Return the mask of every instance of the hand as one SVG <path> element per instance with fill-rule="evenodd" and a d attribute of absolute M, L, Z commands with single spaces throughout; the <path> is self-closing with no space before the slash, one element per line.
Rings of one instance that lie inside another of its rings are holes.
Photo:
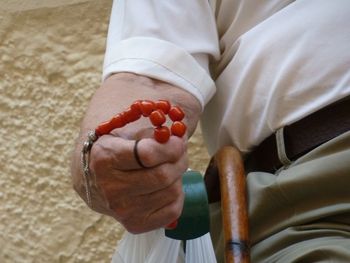
<path fill-rule="evenodd" d="M 153 134 L 149 120 L 141 119 L 136 122 L 114 131 L 110 134 L 101 136 L 94 144 L 91 150 L 89 167 L 93 177 L 92 198 L 93 210 L 111 216 L 123 224 L 127 230 L 133 233 L 139 233 L 165 226 L 177 219 L 181 214 L 184 196 L 182 190 L 181 177 L 187 168 L 186 139 L 172 136 L 167 143 L 161 144 L 150 138 Z M 178 105 L 184 110 L 186 115 L 184 122 L 187 127 L 187 135 L 190 136 L 194 131 L 198 121 L 201 110 L 199 102 L 189 93 L 170 84 L 138 75 L 126 73 L 120 73 L 110 76 L 95 93 L 90 103 L 81 127 L 81 131 L 78 138 L 72 158 L 72 179 L 74 188 L 81 197 L 86 201 L 84 182 L 80 154 L 84 142 L 87 138 L 88 131 L 93 130 L 102 122 L 108 120 L 117 113 L 123 111 L 134 101 L 140 99 L 156 100 L 161 99 L 169 100 L 172 105 Z M 138 146 L 138 152 L 143 164 L 149 168 L 144 169 L 139 166 L 134 156 L 135 139 L 140 139 Z"/>
<path fill-rule="evenodd" d="M 143 164 L 149 168 L 145 169 L 140 167 L 135 159 L 133 152 L 135 141 L 121 138 L 114 135 L 105 135 L 98 139 L 93 146 L 91 152 L 90 170 L 95 180 L 95 186 L 92 190 L 92 203 L 95 210 L 111 216 L 120 222 L 130 233 L 141 233 L 157 228 L 165 226 L 177 219 L 180 215 L 182 210 L 184 195 L 182 188 L 182 175 L 187 169 L 186 143 L 184 139 L 172 136 L 166 144 L 161 144 L 150 138 L 146 138 L 141 140 L 138 145 L 138 152 Z"/>

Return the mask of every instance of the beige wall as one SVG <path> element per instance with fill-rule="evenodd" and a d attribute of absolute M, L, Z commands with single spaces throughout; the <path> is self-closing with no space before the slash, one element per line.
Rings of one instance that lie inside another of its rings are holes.
<path fill-rule="evenodd" d="M 119 224 L 108 217 L 99 215 L 89 210 L 72 190 L 69 171 L 69 157 L 79 124 L 88 101 L 95 89 L 99 86 L 106 34 L 111 4 L 111 0 L 74 0 L 59 1 L 47 0 L 2 0 L 0 6 L 0 146 L 0 262 L 109 262 L 116 243 L 123 231 Z M 203 171 L 206 165 L 207 157 L 199 133 L 190 142 L 191 167 Z"/>

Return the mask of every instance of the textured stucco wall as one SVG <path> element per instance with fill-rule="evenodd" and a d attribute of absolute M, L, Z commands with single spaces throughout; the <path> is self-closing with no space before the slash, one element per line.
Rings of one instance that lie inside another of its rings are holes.
<path fill-rule="evenodd" d="M 0 172 L 0 262 L 109 262 L 116 243 L 123 231 L 122 227 L 109 217 L 99 215 L 89 210 L 72 190 L 69 169 L 69 161 L 73 143 L 78 132 L 79 124 L 87 104 L 95 89 L 99 86 L 106 34 L 111 5 L 111 0 L 94 1 L 90 0 L 61 1 L 45 0 L 2 0 L 0 6 Z M 198 131 L 190 143 L 191 167 L 203 171 L 208 159 Z"/>

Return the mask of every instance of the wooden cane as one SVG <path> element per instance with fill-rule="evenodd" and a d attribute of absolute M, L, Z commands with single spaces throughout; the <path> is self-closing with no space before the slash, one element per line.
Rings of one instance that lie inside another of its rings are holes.
<path fill-rule="evenodd" d="M 245 175 L 243 162 L 239 151 L 235 148 L 230 146 L 226 146 L 216 153 L 209 164 L 205 177 L 205 181 L 209 197 L 209 202 L 218 201 L 221 197 L 221 205 L 225 247 L 225 263 L 250 263 L 250 258 L 249 229 L 248 218 Z M 220 197 L 218 194 L 218 185 L 220 185 Z"/>

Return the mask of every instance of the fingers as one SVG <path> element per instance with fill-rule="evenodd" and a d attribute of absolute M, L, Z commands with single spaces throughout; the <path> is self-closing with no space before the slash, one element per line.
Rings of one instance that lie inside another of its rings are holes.
<path fill-rule="evenodd" d="M 151 194 L 135 196 L 131 199 L 125 200 L 111 207 L 115 212 L 115 217 L 126 227 L 129 232 L 138 233 L 149 231 L 156 228 L 162 227 L 179 218 L 182 210 L 184 199 L 184 194 L 182 190 L 182 183 L 180 178 L 172 185 L 166 188 Z"/>
<path fill-rule="evenodd" d="M 152 139 L 144 139 L 139 141 L 137 148 L 138 155 L 140 160 L 144 166 L 149 167 L 154 167 L 167 162 L 174 162 L 178 160 L 185 152 L 186 148 L 184 139 L 172 135 L 167 143 L 159 143 Z"/>
<path fill-rule="evenodd" d="M 182 198 L 174 202 L 159 209 L 142 220 L 139 218 L 133 217 L 129 219 L 124 222 L 121 222 L 128 231 L 134 234 L 144 233 L 155 229 L 164 227 L 178 219 L 180 216 L 183 208 L 184 198 Z"/>
<path fill-rule="evenodd" d="M 164 226 L 174 221 L 180 216 L 182 209 L 184 197 L 182 190 L 182 175 L 186 170 L 188 166 L 187 160 L 186 143 L 185 139 L 172 136 L 167 143 L 161 144 L 152 139 L 145 138 L 139 141 L 137 148 L 138 154 L 144 165 L 148 167 L 146 170 L 140 167 L 134 155 L 134 149 L 135 141 L 125 139 L 111 135 L 107 135 L 99 138 L 94 144 L 91 150 L 89 163 L 91 174 L 95 180 L 95 192 L 99 197 L 99 204 L 93 206 L 98 207 L 105 208 L 109 211 L 103 212 L 112 216 L 124 225 L 130 232 L 137 233 L 148 231 L 155 228 Z"/>
<path fill-rule="evenodd" d="M 167 163 L 148 169 L 128 171 L 119 171 L 115 170 L 106 172 L 106 174 L 100 175 L 98 179 L 98 185 L 106 191 L 105 195 L 111 200 L 117 199 L 119 196 L 128 195 L 146 195 L 166 188 L 173 184 L 177 180 L 181 179 L 182 175 L 187 169 L 188 165 L 187 155 L 185 153 L 176 163 Z"/>
<path fill-rule="evenodd" d="M 171 162 L 169 163 L 175 162 L 183 155 L 186 149 L 186 143 L 184 139 L 175 136 L 171 136 L 168 142 L 164 144 L 159 143 L 150 138 L 146 138 L 139 141 L 136 149 L 134 149 L 136 141 L 132 140 L 128 140 L 110 135 L 102 136 L 94 145 L 91 151 L 92 161 L 95 160 L 95 165 L 99 165 L 96 162 L 102 162 L 101 165 L 107 165 L 111 168 L 122 171 L 128 171 L 142 168 L 136 158 L 134 150 L 136 150 L 140 161 L 145 167 L 150 168 L 161 165 L 161 164 Z"/>

